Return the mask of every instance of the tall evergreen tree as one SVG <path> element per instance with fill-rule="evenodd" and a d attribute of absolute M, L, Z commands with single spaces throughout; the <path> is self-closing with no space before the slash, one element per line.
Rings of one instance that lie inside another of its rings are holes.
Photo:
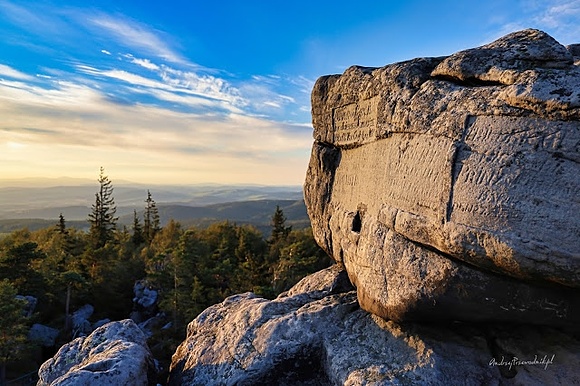
<path fill-rule="evenodd" d="M 147 194 L 146 205 L 144 215 L 144 227 L 143 231 L 145 240 L 149 246 L 153 239 L 160 229 L 160 219 L 157 206 L 155 202 L 152 198 L 150 191 L 148 189 Z"/>
<path fill-rule="evenodd" d="M 59 221 L 57 225 L 56 226 L 57 232 L 63 235 L 64 235 L 68 234 L 68 230 L 66 228 L 66 222 L 64 217 L 62 213 L 60 213 L 59 217 Z"/>
<path fill-rule="evenodd" d="M 134 217 L 132 229 L 133 230 L 132 241 L 135 246 L 138 246 L 142 244 L 145 240 L 143 228 L 140 222 L 140 220 L 136 210 L 134 210 Z"/>
<path fill-rule="evenodd" d="M 98 180 L 99 186 L 99 190 L 95 195 L 95 204 L 92 205 L 92 211 L 89 215 L 89 221 L 91 226 L 89 234 L 91 240 L 95 248 L 100 248 L 113 239 L 113 235 L 116 228 L 116 223 L 119 217 L 115 217 L 116 211 L 116 207 L 113 196 L 113 187 L 111 182 L 104 172 L 104 168 L 101 166 Z"/>
<path fill-rule="evenodd" d="M 291 226 L 286 227 L 286 218 L 282 210 L 277 204 L 276 209 L 271 221 L 272 231 L 270 242 L 274 244 L 286 239 L 292 230 Z"/>

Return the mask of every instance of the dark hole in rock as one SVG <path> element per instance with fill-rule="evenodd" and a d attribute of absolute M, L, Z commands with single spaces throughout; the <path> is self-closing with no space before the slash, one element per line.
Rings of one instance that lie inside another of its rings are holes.
<path fill-rule="evenodd" d="M 357 211 L 357 212 L 353 219 L 352 226 L 352 231 L 358 233 L 360 233 L 362 225 L 361 217 L 360 212 Z"/>

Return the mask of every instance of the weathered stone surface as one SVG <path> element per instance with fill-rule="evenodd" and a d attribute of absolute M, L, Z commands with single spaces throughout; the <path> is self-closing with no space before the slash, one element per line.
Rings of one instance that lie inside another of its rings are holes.
<path fill-rule="evenodd" d="M 386 321 L 359 308 L 353 292 L 335 293 L 348 290 L 338 269 L 333 267 L 306 278 L 284 296 L 271 301 L 259 298 L 250 293 L 234 296 L 206 310 L 190 323 L 186 339 L 173 356 L 169 385 L 366 385 L 418 384 L 425 385 L 463 384 L 467 385 L 572 384 L 580 382 L 577 364 L 580 359 L 580 342 L 575 338 L 548 327 L 469 326 L 464 324 L 440 325 L 398 324 L 392 321 Z"/>
<path fill-rule="evenodd" d="M 306 202 L 316 240 L 337 261 L 345 265 L 363 308 L 389 319 L 443 319 L 521 321 L 565 325 L 580 320 L 580 220 L 576 213 L 580 213 L 580 69 L 575 44 L 568 49 L 540 30 L 524 30 L 504 37 L 485 46 L 460 52 L 445 58 L 422 58 L 378 68 L 350 67 L 344 74 L 321 77 L 312 91 L 312 110 L 315 141 L 304 188 Z"/>
<path fill-rule="evenodd" d="M 28 339 L 37 343 L 45 347 L 53 347 L 59 334 L 59 330 L 42 324 L 34 323 L 28 333 Z"/>
<path fill-rule="evenodd" d="M 155 385 L 155 365 L 151 354 L 147 346 L 146 339 L 142 332 L 132 320 L 124 320 L 117 322 L 112 322 L 99 328 L 87 337 L 80 337 L 61 347 L 55 356 L 44 363 L 39 370 L 39 386 L 47 386 L 68 385 L 73 386 L 112 385 Z"/>
<path fill-rule="evenodd" d="M 91 322 L 89 320 L 92 315 L 94 311 L 94 307 L 90 304 L 86 304 L 81 307 L 76 311 L 72 315 L 73 336 L 77 337 L 80 336 L 85 336 L 89 334 L 93 331 Z"/>
<path fill-rule="evenodd" d="M 133 289 L 135 296 L 133 299 L 134 304 L 139 306 L 145 309 L 153 308 L 156 304 L 158 299 L 158 291 L 153 289 L 149 288 L 149 284 L 144 280 L 140 280 L 135 282 Z"/>
<path fill-rule="evenodd" d="M 571 44 L 566 47 L 571 54 L 573 55 L 575 62 L 579 61 L 580 59 L 580 44 Z"/>
<path fill-rule="evenodd" d="M 541 31 L 530 29 L 516 32 L 481 47 L 465 50 L 452 55 L 441 62 L 432 73 L 433 76 L 442 76 L 462 81 L 485 82 L 495 82 L 506 85 L 510 85 L 516 83 L 524 71 L 540 68 L 551 69 L 568 69 L 574 61 L 572 53 L 549 35 Z"/>

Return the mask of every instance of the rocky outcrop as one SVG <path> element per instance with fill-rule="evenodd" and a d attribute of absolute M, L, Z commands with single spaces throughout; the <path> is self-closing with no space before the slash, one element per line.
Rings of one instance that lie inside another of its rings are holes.
<path fill-rule="evenodd" d="M 49 386 L 110 385 L 155 385 L 156 375 L 155 364 L 147 345 L 145 336 L 132 320 L 125 320 L 117 322 L 112 322 L 97 329 L 87 337 L 80 337 L 61 347 L 55 356 L 44 363 L 39 370 L 39 386 Z"/>
<path fill-rule="evenodd" d="M 577 45 L 565 47 L 543 32 L 530 29 L 510 34 L 490 44 L 441 58 L 422 58 L 378 68 L 350 67 L 344 74 L 321 77 L 312 91 L 312 109 L 315 140 L 305 184 L 305 199 L 317 242 L 337 261 L 344 265 L 356 289 L 361 307 L 379 316 L 397 321 L 418 320 L 508 321 L 566 326 L 580 322 L 580 221 L 576 213 L 580 213 L 580 70 Z"/>
<path fill-rule="evenodd" d="M 443 325 L 400 324 L 382 319 L 359 308 L 355 294 L 347 281 L 345 272 L 334 266 L 304 279 L 287 293 L 272 301 L 260 298 L 250 293 L 233 296 L 207 309 L 189 324 L 186 339 L 173 356 L 169 384 L 174 385 L 381 385 L 404 384 L 439 385 L 460 383 L 467 385 L 495 384 L 500 385 L 533 384 L 574 384 L 580 382 L 580 373 L 575 369 L 580 357 L 580 341 L 549 327 L 478 326 L 459 323 Z"/>

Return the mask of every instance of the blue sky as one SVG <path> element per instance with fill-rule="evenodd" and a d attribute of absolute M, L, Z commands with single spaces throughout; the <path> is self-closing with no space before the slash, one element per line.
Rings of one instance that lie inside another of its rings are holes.
<path fill-rule="evenodd" d="M 537 28 L 546 31 L 563 44 L 580 43 L 580 0 L 394 1 L 212 1 L 20 1 L 0 0 L 0 180 L 24 177 L 61 177 L 96 178 L 100 166 L 104 166 L 112 180 L 119 179 L 149 184 L 248 183 L 275 185 L 302 185 L 312 143 L 309 100 L 312 84 L 321 75 L 343 72 L 350 65 L 380 66 L 421 56 L 440 56 L 487 43 L 509 32 L 525 28 Z"/>

